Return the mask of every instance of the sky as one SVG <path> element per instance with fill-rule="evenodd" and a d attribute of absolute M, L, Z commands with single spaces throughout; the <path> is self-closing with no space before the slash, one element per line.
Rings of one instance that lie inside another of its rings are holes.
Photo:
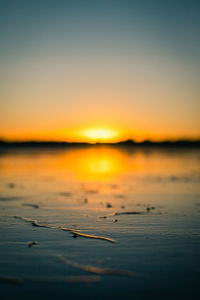
<path fill-rule="evenodd" d="M 200 1 L 124 0 L 21 0 L 0 1 L 0 139 L 15 140 L 42 140 L 97 141 L 106 140 L 115 141 L 130 138 L 137 140 L 151 139 L 156 140 L 188 138 L 200 138 L 200 132 L 200 17 Z"/>

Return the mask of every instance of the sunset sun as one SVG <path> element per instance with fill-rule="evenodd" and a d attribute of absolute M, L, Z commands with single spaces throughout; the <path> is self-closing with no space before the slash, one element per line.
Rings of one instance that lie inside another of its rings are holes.
<path fill-rule="evenodd" d="M 103 128 L 95 128 L 91 129 L 83 130 L 81 133 L 82 136 L 86 138 L 89 142 L 112 142 L 112 140 L 118 136 L 118 135 L 117 131 L 111 129 Z"/>

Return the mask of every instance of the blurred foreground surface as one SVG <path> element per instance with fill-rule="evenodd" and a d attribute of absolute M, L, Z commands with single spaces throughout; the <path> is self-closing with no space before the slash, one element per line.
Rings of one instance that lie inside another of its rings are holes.
<path fill-rule="evenodd" d="M 87 148 L 55 149 L 20 149 L 0 153 L 0 286 L 2 299 L 55 299 L 59 297 L 68 299 L 198 299 L 200 295 L 199 289 L 200 279 L 200 151 L 196 149 L 149 149 L 119 148 L 100 146 L 92 146 Z M 90 238 L 86 238 L 61 229 L 64 227 L 85 234 L 113 239 L 116 243 Z M 32 226 L 32 222 L 26 222 L 28 218 L 48 227 Z"/>

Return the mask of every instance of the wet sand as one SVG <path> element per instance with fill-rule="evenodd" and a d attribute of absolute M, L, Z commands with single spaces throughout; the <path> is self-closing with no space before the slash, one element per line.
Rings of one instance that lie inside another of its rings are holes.
<path fill-rule="evenodd" d="M 155 149 L 119 149 L 111 147 L 93 147 L 81 149 L 27 150 L 0 153 L 0 284 L 2 299 L 55 299 L 59 297 L 69 299 L 197 299 L 200 295 L 199 289 L 200 241 L 200 151 L 196 149 L 173 150 Z"/>

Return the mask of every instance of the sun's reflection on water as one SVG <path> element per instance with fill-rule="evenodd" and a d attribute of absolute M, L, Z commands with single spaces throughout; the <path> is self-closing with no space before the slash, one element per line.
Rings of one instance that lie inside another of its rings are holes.
<path fill-rule="evenodd" d="M 198 155 L 195 151 L 188 151 L 184 152 L 174 151 L 173 152 L 153 149 L 152 151 L 143 149 L 115 147 L 111 146 L 95 145 L 96 146 L 53 149 L 27 149 L 13 152 L 3 153 L 0 156 L 0 179 L 14 181 L 19 180 L 36 180 L 40 179 L 41 185 L 44 178 L 50 178 L 56 182 L 72 182 L 75 184 L 81 182 L 96 182 L 111 183 L 119 185 L 124 181 L 130 181 L 132 184 L 139 180 L 149 184 L 153 181 L 160 184 L 168 181 L 172 178 L 174 183 L 178 183 L 186 179 L 191 182 L 193 177 L 197 181 L 199 177 Z"/>
<path fill-rule="evenodd" d="M 68 171 L 72 172 L 78 179 L 82 179 L 96 181 L 103 181 L 128 171 L 130 168 L 127 157 L 124 153 L 116 149 L 110 148 L 99 148 L 95 148 L 83 149 L 79 149 L 71 151 L 63 155 L 60 161 L 60 167 L 68 169 Z"/>

